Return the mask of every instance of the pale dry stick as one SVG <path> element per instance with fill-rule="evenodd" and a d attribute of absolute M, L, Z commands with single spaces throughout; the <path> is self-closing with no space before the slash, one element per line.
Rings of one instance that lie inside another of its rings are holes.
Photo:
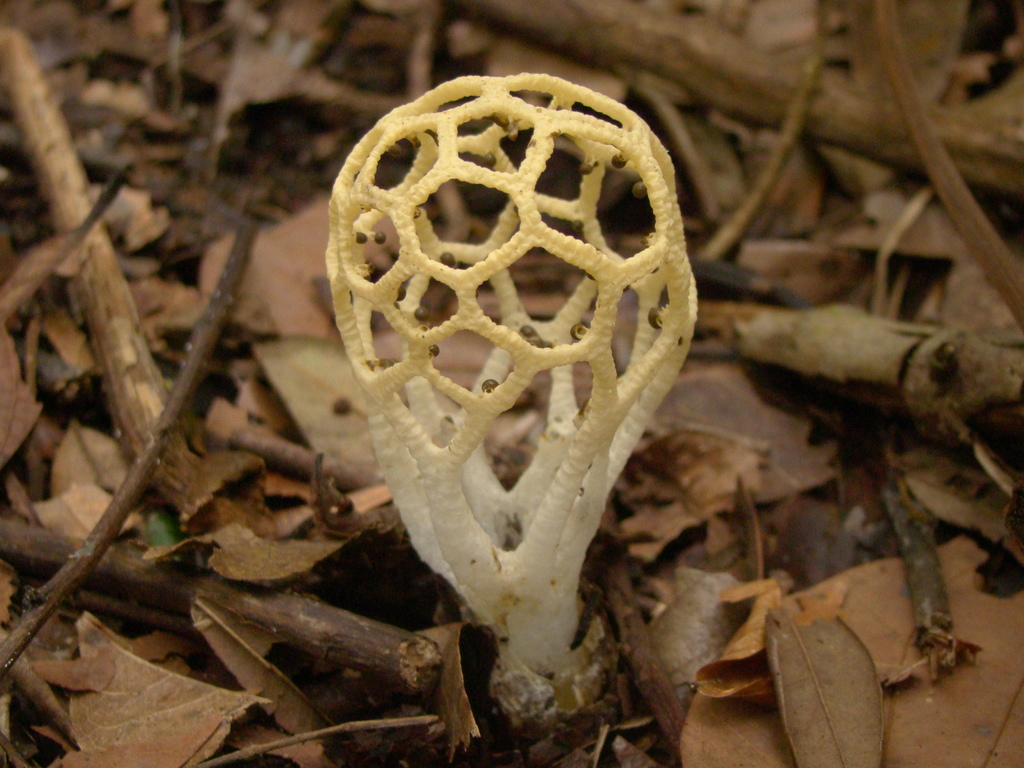
<path fill-rule="evenodd" d="M 1024 329 L 1024 271 L 1018 259 L 1009 249 L 983 211 L 933 128 L 915 87 L 893 0 L 874 0 L 875 24 L 882 52 L 882 58 L 888 81 L 932 183 L 967 247 L 981 267 L 988 281 L 1000 294 L 1020 327 Z"/>
<path fill-rule="evenodd" d="M 687 176 L 692 185 L 703 216 L 710 221 L 717 221 L 723 213 L 713 186 L 711 169 L 704 157 L 697 147 L 678 109 L 667 96 L 654 85 L 644 82 L 645 78 L 638 76 L 630 87 L 649 104 L 665 130 L 670 143 L 678 158 L 687 170 Z"/>
<path fill-rule="evenodd" d="M 251 224 L 239 232 L 216 289 L 192 335 L 188 355 L 168 397 L 167 403 L 153 428 L 150 442 L 135 460 L 104 513 L 78 550 L 38 593 L 45 601 L 25 613 L 0 645 L 0 676 L 11 667 L 47 620 L 73 591 L 79 587 L 97 565 L 122 528 L 125 520 L 137 501 L 149 486 L 152 475 L 162 460 L 172 436 L 180 434 L 178 427 L 183 412 L 190 402 L 225 322 L 236 289 L 247 262 L 256 228 Z"/>
<path fill-rule="evenodd" d="M 887 286 L 889 261 L 907 232 L 918 220 L 933 196 L 931 187 L 924 187 L 916 193 L 901 211 L 886 233 L 875 260 L 870 308 L 871 315 L 882 316 L 888 303 Z"/>
<path fill-rule="evenodd" d="M 124 450 L 131 456 L 139 456 L 149 443 L 152 427 L 160 415 L 166 396 L 166 385 L 141 332 L 136 307 L 105 228 L 98 224 L 84 242 L 80 267 L 70 286 L 85 316 L 94 354 L 101 368 L 105 395 Z M 19 30 L 0 28 L 0 80 L 7 94 L 57 229 L 65 232 L 76 228 L 86 219 L 92 206 L 86 174 L 75 150 L 69 129 L 47 84 L 27 37 Z M 154 482 L 167 500 L 183 511 L 189 505 L 188 487 L 199 461 L 179 434 L 172 437 Z"/>
<path fill-rule="evenodd" d="M 763 207 L 799 139 L 803 135 L 813 99 L 818 88 L 823 64 L 828 0 L 818 0 L 817 29 L 810 52 L 803 65 L 803 76 L 799 86 L 788 105 L 777 143 L 772 149 L 769 159 L 741 204 L 698 253 L 698 260 L 717 260 L 722 258 L 739 242 Z"/>
<path fill-rule="evenodd" d="M 219 768 L 279 749 L 337 734 L 410 727 L 429 726 L 440 721 L 436 715 L 422 715 L 409 717 L 347 722 L 310 732 L 296 735 L 265 743 L 246 747 L 229 754 L 207 760 L 193 766 L 193 768 Z"/>

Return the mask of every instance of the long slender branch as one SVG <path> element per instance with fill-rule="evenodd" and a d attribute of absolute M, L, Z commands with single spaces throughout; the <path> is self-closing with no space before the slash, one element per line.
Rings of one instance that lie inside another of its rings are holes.
<path fill-rule="evenodd" d="M 170 393 L 166 404 L 154 428 L 152 439 L 131 467 L 125 480 L 117 490 L 108 507 L 81 547 L 39 593 L 46 598 L 44 602 L 25 613 L 0 645 L 0 675 L 7 671 L 46 621 L 72 592 L 77 589 L 96 566 L 118 534 L 132 508 L 146 489 L 171 437 L 175 434 L 182 414 L 191 400 L 203 371 L 223 327 L 238 283 L 244 270 L 255 234 L 255 225 L 249 224 L 238 233 L 233 248 L 214 293 L 192 335 L 190 351 Z"/>
<path fill-rule="evenodd" d="M 341 733 L 351 733 L 387 729 L 430 726 L 440 720 L 435 714 L 409 717 L 347 722 L 314 731 L 240 749 L 232 753 L 204 761 L 194 766 L 194 768 L 220 768 L 279 749 Z"/>
<path fill-rule="evenodd" d="M 893 0 L 874 0 L 875 22 L 887 78 L 901 109 L 902 116 L 912 136 L 931 181 L 968 248 L 981 267 L 990 284 L 998 291 L 1020 326 L 1024 329 L 1024 268 L 1006 245 L 977 202 L 936 132 L 915 87 Z"/>
<path fill-rule="evenodd" d="M 210 574 L 193 574 L 166 564 L 145 562 L 114 545 L 83 584 L 94 593 L 80 592 L 80 605 L 123 616 L 122 606 L 111 604 L 109 598 L 98 605 L 93 595 L 118 595 L 140 606 L 132 616 L 174 632 L 190 632 L 191 623 L 186 619 L 195 600 L 201 598 L 233 611 L 245 620 L 268 629 L 278 641 L 333 668 L 360 672 L 376 692 L 396 692 L 417 697 L 434 688 L 442 660 L 435 644 L 423 636 L 343 610 L 307 596 L 272 590 L 244 589 Z M 24 576 L 48 577 L 56 573 L 75 551 L 74 541 L 48 530 L 0 518 L 0 557 Z M 187 626 L 175 626 L 179 617 Z M 165 616 L 152 615 L 153 608 Z"/>

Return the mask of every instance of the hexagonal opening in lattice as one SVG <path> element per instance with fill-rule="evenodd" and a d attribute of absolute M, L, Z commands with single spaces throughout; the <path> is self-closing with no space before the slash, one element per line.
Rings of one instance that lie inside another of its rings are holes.
<path fill-rule="evenodd" d="M 437 341 L 432 350 L 431 365 L 443 376 L 466 390 L 482 394 L 490 394 L 507 379 L 513 368 L 511 357 L 488 339 L 472 331 L 460 330 Z"/>
<path fill-rule="evenodd" d="M 555 140 L 555 147 L 537 181 L 536 189 L 538 193 L 565 200 L 576 200 L 580 194 L 580 186 L 584 175 L 581 171 L 586 155 L 585 151 L 567 135 L 560 135 Z"/>
<path fill-rule="evenodd" d="M 518 217 L 510 197 L 506 192 L 486 185 L 457 180 L 444 182 L 429 198 L 423 207 L 427 214 L 437 242 L 474 245 L 487 242 L 496 228 L 503 227 L 507 229 L 518 223 Z M 440 251 L 443 253 L 461 250 L 455 248 Z"/>
<path fill-rule="evenodd" d="M 579 101 L 575 101 L 571 106 L 571 111 L 588 115 L 609 123 L 618 128 L 622 128 L 622 123 L 618 120 L 603 112 Z"/>
<path fill-rule="evenodd" d="M 430 135 L 423 133 L 412 133 L 401 138 L 389 146 L 380 154 L 371 182 L 377 187 L 384 190 L 390 190 L 400 185 L 407 177 L 416 162 L 429 163 L 437 156 L 436 140 Z"/>
<path fill-rule="evenodd" d="M 601 190 L 596 212 L 601 231 L 607 239 L 610 248 L 626 259 L 647 248 L 655 231 L 656 218 L 648 197 L 646 187 L 636 172 L 629 168 L 617 169 L 609 167 L 601 182 Z"/>
<path fill-rule="evenodd" d="M 519 305 L 531 323 L 538 327 L 556 317 L 565 305 L 567 299 L 580 291 L 581 297 L 577 300 L 586 303 L 578 310 L 581 317 L 593 309 L 593 296 L 596 286 L 586 271 L 562 259 L 543 248 L 531 248 L 508 267 L 507 273 L 518 291 Z M 568 335 L 571 325 L 559 331 L 557 338 L 543 339 L 544 343 L 569 343 L 574 340 Z M 496 275 L 493 280 L 480 287 L 478 293 L 483 291 L 496 280 L 504 279 Z M 585 285 L 589 280 L 590 286 Z"/>
<path fill-rule="evenodd" d="M 403 281 L 397 290 L 395 297 L 396 305 L 405 316 L 409 326 L 426 330 L 440 326 L 449 321 L 457 312 L 459 307 L 457 294 L 450 286 L 443 282 L 418 273 Z"/>

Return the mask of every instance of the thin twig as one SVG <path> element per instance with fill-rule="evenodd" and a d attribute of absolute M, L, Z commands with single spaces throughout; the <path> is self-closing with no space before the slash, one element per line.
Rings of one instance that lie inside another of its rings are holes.
<path fill-rule="evenodd" d="M 35 292 L 57 267 L 82 246 L 92 229 L 109 207 L 126 181 L 126 173 L 124 169 L 110 180 L 84 220 L 74 229 L 68 233 L 44 244 L 20 260 L 16 268 L 0 288 L 0 326 L 4 324 Z"/>
<path fill-rule="evenodd" d="M 893 0 L 874 0 L 875 24 L 887 78 L 901 110 L 903 119 L 916 145 L 931 182 L 970 252 L 980 265 L 988 281 L 1001 295 L 1020 327 L 1024 330 L 1024 271 L 983 211 L 933 128 L 914 83 Z"/>
<path fill-rule="evenodd" d="M 888 287 L 888 270 L 889 262 L 906 233 L 918 220 L 933 196 L 931 187 L 924 187 L 915 194 L 902 209 L 899 215 L 887 231 L 881 244 L 875 262 L 870 307 L 872 315 L 882 316 L 888 303 L 887 297 Z"/>
<path fill-rule="evenodd" d="M 672 148 L 678 159 L 685 168 L 704 218 L 713 221 L 717 221 L 723 213 L 712 181 L 712 171 L 707 161 L 696 145 L 679 110 L 670 98 L 649 81 L 642 71 L 631 84 L 632 90 L 649 104 L 666 132 Z"/>
<path fill-rule="evenodd" d="M 901 555 L 906 568 L 906 579 L 917 631 L 915 643 L 920 652 L 927 657 L 933 678 L 940 668 L 950 669 L 955 665 L 957 641 L 952 633 L 953 621 L 931 521 L 925 512 L 912 502 L 904 485 L 896 478 L 891 478 L 881 488 L 881 500 L 897 535 Z"/>
<path fill-rule="evenodd" d="M 317 457 L 317 453 L 268 431 L 253 427 L 242 427 L 232 432 L 227 441 L 229 448 L 247 451 L 261 457 L 270 469 L 305 480 L 313 479 Z M 379 475 L 375 472 L 366 472 L 325 455 L 322 461 L 322 473 L 336 482 L 340 491 L 352 491 L 379 482 Z"/>
<path fill-rule="evenodd" d="M 699 258 L 703 260 L 717 260 L 726 255 L 744 235 L 755 217 L 762 208 L 804 130 L 813 98 L 819 86 L 824 54 L 828 0 L 822 0 L 818 3 L 817 28 L 811 50 L 803 66 L 803 76 L 799 87 L 788 104 L 778 140 L 772 151 L 768 160 L 745 199 L 700 251 Z"/>
<path fill-rule="evenodd" d="M 190 402 L 223 327 L 239 281 L 246 265 L 256 230 L 255 224 L 249 224 L 238 231 L 232 251 L 221 275 L 217 287 L 191 337 L 189 353 L 172 389 L 162 412 L 154 427 L 151 441 L 136 459 L 103 515 L 80 548 L 40 592 L 44 602 L 25 613 L 0 645 L 0 674 L 5 673 L 24 650 L 45 622 L 94 569 L 120 531 L 128 515 L 149 484 L 152 475 L 170 438 L 175 432 L 185 409 Z"/>
<path fill-rule="evenodd" d="M 336 725 L 314 731 L 244 748 L 229 754 L 207 760 L 195 765 L 193 768 L 219 768 L 279 749 L 337 734 L 432 725 L 440 720 L 434 714 L 401 718 L 389 718 L 376 720 L 354 721 Z"/>

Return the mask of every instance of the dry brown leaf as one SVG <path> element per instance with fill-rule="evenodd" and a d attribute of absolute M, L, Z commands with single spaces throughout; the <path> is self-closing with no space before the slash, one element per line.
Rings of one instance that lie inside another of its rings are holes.
<path fill-rule="evenodd" d="M 42 405 L 35 401 L 33 394 L 20 375 L 20 364 L 13 340 L 4 328 L 0 328 L 0 469 L 4 466 L 30 432 L 42 410 Z"/>
<path fill-rule="evenodd" d="M 78 94 L 79 101 L 84 105 L 110 109 L 129 119 L 143 119 L 153 108 L 153 104 L 146 90 L 139 85 L 125 81 L 116 82 L 100 78 L 90 79 Z"/>
<path fill-rule="evenodd" d="M 1024 729 L 1015 725 L 1024 721 L 1024 656 L 1020 652 L 1020 638 L 1024 636 L 1024 592 L 1005 600 L 978 591 L 975 570 L 986 556 L 969 538 L 961 537 L 939 548 L 957 634 L 971 638 L 983 647 L 975 665 L 962 665 L 935 685 L 930 682 L 926 665 L 915 666 L 918 655 L 913 642 L 915 632 L 902 561 L 892 558 L 858 566 L 797 596 L 814 595 L 838 578 L 850 585 L 844 606 L 845 621 L 864 643 L 879 670 L 910 670 L 910 677 L 901 684 L 899 693 L 887 701 L 884 765 L 953 768 L 984 765 L 988 768 L 1016 768 L 1024 748 Z M 778 713 L 698 696 L 689 712 L 682 739 L 682 762 L 704 768 L 725 768 L 753 761 L 760 768 L 787 768 L 793 765 Z M 788 609 L 796 610 L 796 595 L 785 600 Z"/>
<path fill-rule="evenodd" d="M 94 369 L 95 363 L 86 334 L 72 318 L 66 309 L 60 308 L 46 314 L 43 319 L 43 331 L 47 339 L 64 362 L 82 371 L 90 371 Z"/>
<path fill-rule="evenodd" d="M 271 535 L 274 529 L 273 520 L 266 505 L 261 482 L 265 467 L 263 460 L 247 451 L 212 451 L 204 456 L 189 484 L 188 493 L 189 503 L 182 516 L 183 528 L 191 534 L 199 534 L 218 529 L 233 523 L 238 523 L 262 535 Z M 218 493 L 225 487 L 231 487 L 231 495 Z"/>
<path fill-rule="evenodd" d="M 615 756 L 620 768 L 659 768 L 660 764 L 655 761 L 620 735 L 617 734 L 611 745 L 612 751 Z"/>
<path fill-rule="evenodd" d="M 118 442 L 107 434 L 83 425 L 73 420 L 66 431 L 58 447 L 51 466 L 50 494 L 57 497 L 75 485 L 94 485 L 112 493 L 124 480 L 128 467 Z"/>
<path fill-rule="evenodd" d="M 163 42 L 167 38 L 170 25 L 170 17 L 165 9 L 162 0 L 131 0 L 130 20 L 132 31 L 136 37 L 147 38 Z"/>
<path fill-rule="evenodd" d="M 272 385 L 312 448 L 342 462 L 351 468 L 355 474 L 375 476 L 378 472 L 363 403 L 341 344 L 312 338 L 287 338 L 255 345 L 254 351 Z M 340 414 L 336 406 L 342 400 L 347 405 Z"/>
<path fill-rule="evenodd" d="M 273 541 L 261 538 L 244 526 L 233 523 L 212 533 L 188 539 L 172 546 L 151 548 L 145 555 L 146 560 L 161 559 L 181 552 L 199 550 L 210 552 L 209 565 L 222 576 L 234 580 L 263 584 L 275 584 L 308 572 L 320 561 L 333 554 L 344 545 L 342 541 L 315 541 L 297 540 Z"/>
<path fill-rule="evenodd" d="M 149 662 L 158 663 L 162 662 L 173 656 L 187 657 L 205 650 L 201 642 L 197 640 L 158 630 L 137 637 L 131 638 L 127 647 L 132 653 Z"/>
<path fill-rule="evenodd" d="M 325 339 L 338 339 L 338 334 L 332 318 L 318 297 L 315 282 L 318 277 L 326 280 L 324 248 L 328 232 L 328 199 L 317 199 L 304 209 L 280 223 L 261 231 L 256 238 L 246 274 L 238 291 L 238 300 L 232 311 L 233 320 L 255 332 L 263 334 L 270 332 L 282 336 L 309 336 Z M 205 254 L 200 268 L 199 287 L 204 296 L 211 294 L 232 246 L 233 238 L 225 238 L 216 242 Z"/>
<path fill-rule="evenodd" d="M 957 460 L 949 453 L 930 447 L 921 446 L 899 455 L 899 464 L 908 488 L 916 499 L 938 519 L 965 528 L 976 530 L 994 543 L 1004 539 L 1007 533 L 1003 518 L 1003 510 L 1010 499 L 980 469 Z"/>
<path fill-rule="evenodd" d="M 797 240 L 746 239 L 742 242 L 736 262 L 791 290 L 804 299 L 816 305 L 839 300 L 847 296 L 869 273 L 866 262 L 859 255 L 824 242 L 818 242 L 801 239 Z"/>
<path fill-rule="evenodd" d="M 838 247 L 876 252 L 881 248 L 893 226 L 909 202 L 909 195 L 890 187 L 870 193 L 863 200 L 864 216 L 835 234 L 833 244 Z M 966 246 L 939 202 L 933 200 L 900 239 L 896 253 L 904 255 L 955 260 L 967 258 Z"/>
<path fill-rule="evenodd" d="M 849 584 L 840 578 L 828 581 L 825 586 L 808 593 L 797 595 L 796 599 L 800 607 L 800 612 L 792 618 L 798 624 L 806 625 L 812 623 L 816 619 L 831 620 L 843 617 L 841 609 L 849 589 Z"/>
<path fill-rule="evenodd" d="M 442 655 L 442 670 L 435 694 L 437 711 L 445 725 L 448 744 L 448 755 L 450 761 L 457 750 L 468 746 L 472 738 L 480 736 L 480 731 L 471 708 L 463 675 L 460 645 L 460 637 L 465 623 L 455 623 L 431 628 L 420 633 L 436 643 Z"/>
<path fill-rule="evenodd" d="M 84 540 L 105 512 L 110 503 L 112 496 L 102 488 L 89 482 L 83 484 L 73 483 L 60 495 L 35 504 L 36 514 L 43 526 L 50 530 L 78 540 Z M 131 527 L 135 521 L 131 519 L 125 523 L 125 527 Z"/>
<path fill-rule="evenodd" d="M 204 424 L 210 435 L 225 443 L 235 431 L 250 426 L 246 410 L 233 404 L 221 397 L 216 397 L 207 412 Z"/>
<path fill-rule="evenodd" d="M 757 504 L 775 501 L 818 486 L 834 477 L 835 441 L 827 440 L 812 445 L 809 440 L 813 422 L 805 415 L 797 415 L 765 403 L 740 367 L 726 364 L 688 365 L 652 420 L 660 434 L 683 429 L 698 430 L 727 437 L 764 455 L 758 482 L 747 483 Z"/>
<path fill-rule="evenodd" d="M 260 699 L 247 693 L 232 692 L 168 672 L 133 655 L 122 647 L 123 641 L 89 614 L 84 614 L 77 623 L 80 657 L 75 661 L 34 666 L 44 678 L 56 684 L 77 683 L 82 692 L 72 694 L 70 708 L 74 734 L 82 751 L 65 756 L 62 765 L 78 768 L 104 766 L 115 768 L 175 768 L 207 758 L 219 748 L 232 723 Z"/>
<path fill-rule="evenodd" d="M 748 446 L 724 436 L 700 431 L 681 430 L 654 440 L 630 459 L 626 471 L 628 486 L 622 493 L 623 501 L 635 510 L 635 514 L 621 522 L 622 533 L 629 538 L 642 540 L 629 545 L 630 555 L 650 561 L 685 530 L 700 524 L 715 514 L 732 508 L 738 484 L 742 482 L 755 490 L 761 481 L 762 454 Z"/>
<path fill-rule="evenodd" d="M 263 709 L 273 715 L 278 725 L 293 734 L 317 730 L 332 724 L 314 706 L 294 683 L 265 658 L 275 641 L 272 633 L 245 621 L 228 610 L 199 598 L 192 606 L 193 624 L 224 664 L 247 691 L 268 700 Z"/>
<path fill-rule="evenodd" d="M 141 326 L 148 339 L 154 342 L 160 342 L 166 335 L 173 334 L 185 335 L 190 332 L 200 317 L 206 305 L 206 301 L 196 288 L 174 281 L 168 281 L 156 276 L 149 276 L 132 281 L 130 285 L 132 295 L 139 312 Z"/>
<path fill-rule="evenodd" d="M 135 252 L 163 235 L 170 226 L 170 214 L 163 206 L 153 207 L 151 193 L 143 189 L 135 189 L 125 186 L 120 189 L 116 198 L 104 214 L 103 219 L 111 235 L 119 239 L 128 253 Z"/>
<path fill-rule="evenodd" d="M 879 768 L 882 759 L 883 725 L 881 690 L 870 654 L 854 633 L 840 619 L 816 620 L 801 626 L 786 612 L 778 608 L 770 613 L 765 627 L 768 657 L 780 710 L 796 763 L 801 768 Z"/>
<path fill-rule="evenodd" d="M 936 319 L 939 325 L 946 328 L 978 332 L 1000 330 L 1017 332 L 1018 327 L 1011 311 L 985 276 L 981 266 L 973 259 L 960 259 L 954 262 L 945 283 L 939 315 Z"/>
<path fill-rule="evenodd" d="M 748 618 L 731 639 L 719 659 L 704 666 L 697 671 L 694 678 L 700 693 L 710 697 L 736 697 L 760 703 L 770 703 L 774 701 L 774 694 L 764 646 L 764 627 L 769 612 L 779 607 L 782 601 L 782 587 L 773 579 L 763 579 L 723 590 L 720 597 L 725 602 L 735 602 L 755 598 Z"/>

